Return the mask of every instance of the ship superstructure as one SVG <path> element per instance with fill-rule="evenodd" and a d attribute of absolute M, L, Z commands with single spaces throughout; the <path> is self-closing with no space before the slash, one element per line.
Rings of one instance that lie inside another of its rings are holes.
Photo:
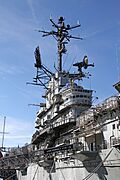
<path fill-rule="evenodd" d="M 30 145 L 20 148 L 9 150 L 7 156 L 3 157 L 0 162 L 1 177 L 22 180 L 66 180 L 66 179 L 73 180 L 113 180 L 115 178 L 119 180 L 120 176 L 120 99 L 119 95 L 112 96 L 108 98 L 101 103 L 93 106 L 92 104 L 93 90 L 85 88 L 78 83 L 83 78 L 88 77 L 90 74 L 83 71 L 89 67 L 94 67 L 94 64 L 88 64 L 88 58 L 85 54 L 82 61 L 72 64 L 78 68 L 77 73 L 71 73 L 64 70 L 62 66 L 62 57 L 66 52 L 66 46 L 71 38 L 76 39 L 82 39 L 82 38 L 73 36 L 69 34 L 70 30 L 81 26 L 79 24 L 75 26 L 66 25 L 63 17 L 60 17 L 57 24 L 51 19 L 50 20 L 55 30 L 49 31 L 38 31 L 43 33 L 43 36 L 52 36 L 57 40 L 58 54 L 58 64 L 57 69 L 55 66 L 55 72 L 52 72 L 42 64 L 39 47 L 35 48 L 35 67 L 37 70 L 37 74 L 34 80 L 35 81 L 29 84 L 39 85 L 45 88 L 45 93 L 43 94 L 44 102 L 39 104 L 40 108 L 36 116 L 35 128 L 37 129 L 33 135 Z M 113 86 L 120 92 L 120 82 L 119 82 Z"/>
<path fill-rule="evenodd" d="M 71 38 L 77 39 L 81 39 L 83 38 L 75 37 L 69 35 L 69 30 L 76 28 L 80 26 L 79 24 L 75 26 L 65 25 L 64 18 L 60 17 L 57 25 L 51 18 L 52 25 L 58 30 L 56 31 L 52 31 L 48 32 L 44 31 L 38 31 L 43 33 L 43 36 L 51 35 L 55 37 L 57 41 L 58 49 L 58 67 L 55 73 L 51 73 L 50 79 L 47 84 L 46 91 L 44 96 L 46 100 L 44 104 L 41 104 L 43 107 L 38 111 L 36 121 L 36 128 L 38 129 L 34 135 L 33 134 L 32 143 L 38 148 L 42 148 L 55 147 L 58 143 L 58 139 L 63 137 L 63 142 L 69 138 L 64 135 L 64 133 L 71 135 L 71 131 L 73 131 L 75 127 L 76 123 L 76 118 L 84 111 L 91 107 L 92 103 L 92 90 L 88 90 L 74 82 L 77 80 L 81 80 L 83 77 L 87 77 L 85 73 L 83 73 L 82 68 L 86 68 L 89 66 L 94 66 L 94 64 L 88 64 L 88 59 L 86 55 L 82 62 L 75 63 L 73 65 L 78 67 L 78 72 L 73 74 L 62 69 L 62 55 L 67 51 L 65 45 L 69 42 Z M 35 67 L 42 69 L 42 65 L 38 46 L 35 51 L 36 62 Z M 42 78 L 37 76 L 36 78 L 36 82 L 40 79 Z M 38 65 L 41 64 L 41 66 Z"/>

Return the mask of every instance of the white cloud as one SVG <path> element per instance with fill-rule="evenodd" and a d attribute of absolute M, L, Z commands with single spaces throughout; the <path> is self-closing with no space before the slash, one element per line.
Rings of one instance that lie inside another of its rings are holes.
<path fill-rule="evenodd" d="M 0 63 L 0 74 L 5 75 L 6 74 L 10 75 L 23 74 L 24 73 L 26 69 L 22 67 L 19 67 L 15 65 L 11 65 L 3 63 Z"/>
<path fill-rule="evenodd" d="M 30 8 L 32 15 L 34 21 L 37 22 L 37 20 L 35 10 L 33 4 L 33 0 L 27 0 L 29 8 Z"/>
<path fill-rule="evenodd" d="M 31 41 L 30 40 L 28 37 L 28 32 L 30 32 L 34 30 L 34 25 L 31 25 L 33 24 L 29 22 L 29 19 L 18 15 L 17 12 L 13 11 L 11 11 L 8 9 L 1 6 L 0 9 L 0 20 L 1 24 L 0 33 L 0 39 L 4 41 L 9 41 L 11 39 L 12 41 L 17 40 L 17 41 L 21 41 L 25 42 L 26 40 L 29 41 L 27 40 Z"/>
<path fill-rule="evenodd" d="M 7 117 L 6 119 L 6 123 L 5 132 L 8 134 L 5 134 L 4 146 L 8 146 L 7 147 L 11 146 L 15 146 L 19 145 L 21 146 L 25 144 L 25 143 L 29 143 L 31 139 L 32 135 L 32 134 L 34 131 L 34 125 L 31 120 L 25 120 L 19 119 L 12 117 Z M 3 121 L 2 123 L 1 121 L 0 131 L 2 132 Z M 2 142 L 2 134 L 0 134 L 1 140 Z M 0 119 L 3 119 L 3 117 L 0 117 Z"/>

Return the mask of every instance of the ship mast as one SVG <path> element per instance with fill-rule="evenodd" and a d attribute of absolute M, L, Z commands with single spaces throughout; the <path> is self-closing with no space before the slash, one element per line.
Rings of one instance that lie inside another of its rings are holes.
<path fill-rule="evenodd" d="M 67 52 L 66 45 L 67 44 L 69 43 L 71 38 L 74 39 L 78 39 L 82 40 L 84 38 L 73 36 L 68 32 L 71 30 L 80 27 L 80 25 L 78 22 L 76 26 L 72 26 L 68 24 L 66 25 L 64 21 L 64 19 L 61 15 L 58 20 L 58 23 L 55 23 L 52 18 L 50 18 L 50 22 L 51 22 L 53 27 L 55 30 L 48 31 L 40 30 L 36 30 L 39 32 L 43 33 L 43 37 L 49 36 L 51 35 L 57 42 L 57 54 L 58 52 L 57 64 L 58 64 L 56 69 L 58 77 L 60 77 L 63 72 L 62 65 L 62 60 L 63 54 L 65 54 Z M 51 77 L 55 77 L 55 74 L 42 64 L 40 51 L 38 46 L 35 50 L 35 57 L 36 63 L 34 64 L 36 69 L 37 69 L 37 74 L 32 83 L 27 82 L 27 84 L 38 85 L 42 86 L 46 89 L 48 89 L 47 84 L 48 86 L 48 83 L 51 79 Z M 71 80 L 80 79 L 80 80 L 84 77 L 90 76 L 88 75 L 90 74 L 86 75 L 82 70 L 82 68 L 87 69 L 88 66 L 94 66 L 94 64 L 88 64 L 88 59 L 85 55 L 82 62 L 78 62 L 72 65 L 78 67 L 78 73 L 74 74 L 69 74 L 69 79 Z"/>
<path fill-rule="evenodd" d="M 58 19 L 58 23 L 56 24 L 52 19 L 51 17 L 50 19 L 50 23 L 51 21 L 52 25 L 56 30 L 57 31 L 51 30 L 53 31 L 46 31 L 38 30 L 38 32 L 42 32 L 43 33 L 43 37 L 51 35 L 55 38 L 57 42 L 58 60 L 58 67 L 57 69 L 60 74 L 62 71 L 62 55 L 66 53 L 67 51 L 66 47 L 64 46 L 69 42 L 71 38 L 76 39 L 81 39 L 83 38 L 73 36 L 69 34 L 69 30 L 79 27 L 80 27 L 80 24 L 78 24 L 74 26 L 70 26 L 69 24 L 65 25 L 64 18 L 62 16 Z"/>

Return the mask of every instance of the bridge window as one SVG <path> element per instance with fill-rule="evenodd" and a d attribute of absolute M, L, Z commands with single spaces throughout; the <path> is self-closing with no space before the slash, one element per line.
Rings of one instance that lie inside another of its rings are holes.
<path fill-rule="evenodd" d="M 113 131 L 115 128 L 115 124 L 113 124 L 112 127 Z"/>

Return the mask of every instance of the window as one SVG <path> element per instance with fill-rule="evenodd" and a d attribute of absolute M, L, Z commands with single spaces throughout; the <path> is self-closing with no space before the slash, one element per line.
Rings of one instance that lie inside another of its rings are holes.
<path fill-rule="evenodd" d="M 113 124 L 112 127 L 113 131 L 115 128 L 115 124 Z"/>
<path fill-rule="evenodd" d="M 47 119 L 50 119 L 51 116 L 49 115 L 47 115 Z"/>

